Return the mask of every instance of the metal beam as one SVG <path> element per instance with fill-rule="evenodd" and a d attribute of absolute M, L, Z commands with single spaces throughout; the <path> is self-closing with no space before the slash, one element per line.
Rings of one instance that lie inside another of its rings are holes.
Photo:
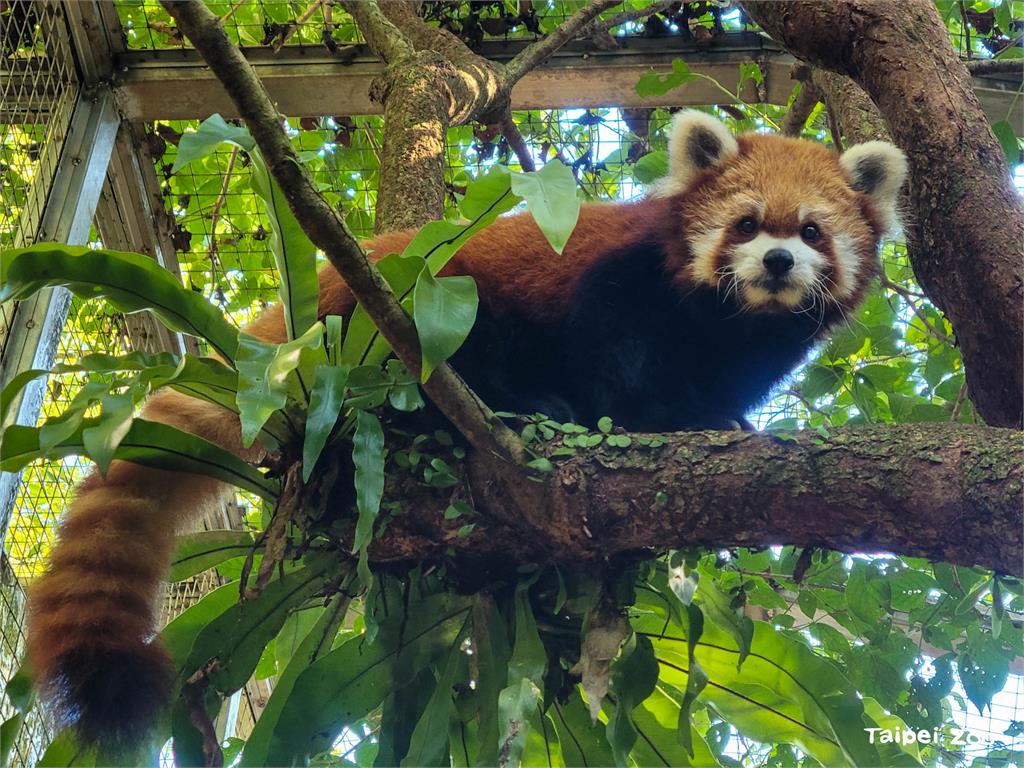
<path fill-rule="evenodd" d="M 730 103 L 722 89 L 737 94 L 740 64 L 759 63 L 764 74 L 764 86 L 758 89 L 748 79 L 732 102 L 786 104 L 795 83 L 789 75 L 795 59 L 773 41 L 753 32 L 736 32 L 704 42 L 685 41 L 677 37 L 619 39 L 620 47 L 611 51 L 596 50 L 586 41 L 569 44 L 518 83 L 512 92 L 512 107 L 519 110 L 614 106 L 626 108 L 658 106 L 675 107 Z M 292 47 L 277 53 L 266 47 L 246 48 L 245 53 L 283 114 L 296 117 L 305 116 L 380 114 L 381 106 L 369 98 L 370 83 L 384 71 L 381 62 L 363 46 L 354 46 L 332 54 L 321 47 Z M 118 56 L 114 76 L 119 103 L 124 116 L 139 120 L 202 119 L 216 112 L 226 116 L 237 117 L 232 101 L 193 49 L 164 49 L 126 52 Z M 1024 99 L 1016 98 L 1023 85 L 1021 76 L 1004 75 L 974 78 L 975 89 L 991 121 L 1007 119 L 1019 126 L 1024 118 Z M 715 79 L 722 87 L 698 77 L 660 97 L 640 97 L 634 88 L 641 75 L 651 70 L 670 72 L 672 60 L 682 58 L 693 72 Z M 486 41 L 478 52 L 493 61 L 506 62 L 528 43 L 521 41 Z"/>
<path fill-rule="evenodd" d="M 699 43 L 674 37 L 651 39 L 635 38 L 621 39 L 621 47 L 611 51 L 596 50 L 586 42 L 571 43 L 555 53 L 546 63 L 523 78 L 512 91 L 513 109 L 614 106 L 629 107 L 721 103 L 724 93 L 713 84 L 699 78 L 663 97 L 644 98 L 637 95 L 634 87 L 640 76 L 652 69 L 669 71 L 673 59 L 684 58 L 695 73 L 708 74 L 734 94 L 739 83 L 739 63 L 759 62 L 765 70 L 765 87 L 760 94 L 749 80 L 739 95 L 748 102 L 786 103 L 792 89 L 788 71 L 794 59 L 768 38 L 752 33 L 730 33 L 720 38 Z M 332 54 L 322 48 L 287 48 L 276 54 L 270 48 L 248 48 L 244 51 L 282 113 L 291 116 L 378 114 L 382 108 L 368 96 L 371 83 L 383 72 L 383 64 L 363 46 L 354 46 Z M 129 51 L 118 57 L 115 79 L 120 108 L 125 116 L 142 120 L 203 118 L 217 111 L 226 116 L 237 116 L 229 97 L 193 49 L 165 49 L 153 51 Z M 518 41 L 487 41 L 478 48 L 481 55 L 498 62 L 507 62 L 529 43 Z"/>
<path fill-rule="evenodd" d="M 42 218 L 37 240 L 82 245 L 88 243 L 93 219 L 112 151 L 119 122 L 111 89 L 105 88 L 88 93 L 80 91 Z M 65 288 L 43 289 L 17 306 L 7 342 L 0 377 L 0 389 L 18 373 L 30 369 L 48 369 L 52 367 L 71 296 Z M 15 423 L 34 426 L 45 396 L 46 378 L 36 379 L 23 390 L 11 411 Z M 0 473 L 0 541 L 3 540 L 20 479 L 20 473 Z"/>
<path fill-rule="evenodd" d="M 123 121 L 118 132 L 105 184 L 96 212 L 96 225 L 103 243 L 108 248 L 144 253 L 170 272 L 180 276 L 180 267 L 171 237 L 171 223 L 165 210 L 152 156 L 149 151 L 143 125 Z M 134 349 L 151 352 L 168 351 L 178 354 L 186 352 L 199 353 L 196 339 L 169 330 L 148 311 L 125 315 L 125 323 Z"/>

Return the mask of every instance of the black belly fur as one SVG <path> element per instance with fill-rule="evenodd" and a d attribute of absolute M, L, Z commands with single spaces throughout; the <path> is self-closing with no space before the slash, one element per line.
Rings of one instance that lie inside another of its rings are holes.
<path fill-rule="evenodd" d="M 455 368 L 494 410 L 524 413 L 542 412 L 559 421 L 571 421 L 593 427 L 601 416 L 609 416 L 616 425 L 635 431 L 673 431 L 683 429 L 724 428 L 766 400 L 773 388 L 804 359 L 824 328 L 820 312 L 744 313 L 732 298 L 722 299 L 714 288 L 697 288 L 684 295 L 671 285 L 663 267 L 663 256 L 657 244 L 647 244 L 611 255 L 584 277 L 568 302 L 572 310 L 559 322 L 538 322 L 525 313 L 495 313 L 482 302 L 472 334 L 451 362 Z"/>

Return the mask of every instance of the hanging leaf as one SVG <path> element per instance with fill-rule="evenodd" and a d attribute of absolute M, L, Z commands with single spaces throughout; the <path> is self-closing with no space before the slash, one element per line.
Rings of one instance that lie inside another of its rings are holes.
<path fill-rule="evenodd" d="M 552 716 L 566 766 L 611 766 L 616 763 L 606 736 L 604 726 L 593 721 L 577 687 L 573 689 L 566 704 L 553 703 L 552 708 Z"/>
<path fill-rule="evenodd" d="M 153 259 L 139 254 L 45 243 L 26 248 L 3 251 L 1 261 L 4 277 L 0 290 L 0 302 L 22 299 L 45 287 L 64 286 L 83 299 L 104 299 L 116 310 L 127 313 L 150 309 L 169 329 L 206 339 L 221 356 L 230 361 L 234 359 L 238 343 L 238 331 L 201 295 L 184 288 L 176 276 L 159 266 Z"/>
<path fill-rule="evenodd" d="M 659 668 L 650 639 L 642 636 L 634 636 L 633 648 L 615 663 L 612 668 L 610 691 L 615 700 L 614 709 L 607 726 L 607 738 L 618 766 L 626 766 L 637 737 L 637 731 L 632 718 L 635 708 L 654 692 L 658 680 Z"/>
<path fill-rule="evenodd" d="M 436 766 L 442 768 L 450 765 L 448 738 L 449 713 L 452 701 L 452 689 L 456 679 L 456 674 L 464 664 L 465 654 L 462 646 L 469 624 L 469 615 L 467 611 L 462 627 L 451 644 L 432 694 L 411 736 L 408 752 L 401 762 L 402 767 Z"/>
<path fill-rule="evenodd" d="M 754 629 L 752 620 L 732 605 L 730 599 L 714 582 L 712 578 L 705 578 L 700 582 L 698 593 L 701 598 L 701 606 L 705 618 L 728 633 L 738 645 L 740 652 L 736 661 L 738 669 L 742 665 L 750 650 L 750 644 Z"/>
<path fill-rule="evenodd" d="M 478 303 L 477 287 L 473 278 L 468 276 L 435 277 L 425 269 L 417 279 L 414 291 L 413 315 L 419 337 L 422 354 L 421 382 L 426 382 L 433 370 L 456 352 L 468 336 L 476 319 Z"/>
<path fill-rule="evenodd" d="M 547 660 L 545 649 L 538 632 L 529 598 L 529 583 L 524 583 L 517 590 L 515 600 L 515 639 L 512 655 L 508 665 L 508 676 L 506 686 L 500 693 L 498 702 L 500 743 L 499 748 L 500 763 L 517 766 L 524 749 L 530 722 L 542 697 Z"/>
<path fill-rule="evenodd" d="M 379 512 L 384 486 L 384 472 L 385 452 L 383 431 L 378 417 L 372 413 L 360 410 L 356 412 L 356 426 L 353 438 L 353 462 L 355 466 L 355 486 L 358 518 L 353 541 L 353 553 L 358 553 L 361 578 L 364 584 L 369 584 L 370 578 L 367 562 L 367 550 L 373 534 L 373 525 Z"/>
<path fill-rule="evenodd" d="M 349 373 L 348 367 L 320 365 L 314 369 L 314 377 L 310 395 L 310 406 L 307 414 L 303 445 L 303 481 L 308 483 L 318 459 L 336 423 L 342 407 Z"/>
<path fill-rule="evenodd" d="M 167 470 L 210 476 L 271 500 L 275 498 L 278 491 L 278 481 L 266 477 L 254 467 L 227 451 L 201 438 L 162 423 L 135 419 L 113 454 L 115 458 Z M 0 470 L 14 472 L 37 458 L 52 458 L 85 454 L 81 430 L 96 425 L 96 419 L 86 419 L 75 433 L 43 454 L 39 446 L 39 429 L 14 425 L 4 431 Z"/>
<path fill-rule="evenodd" d="M 556 253 L 561 255 L 577 223 L 581 206 L 577 191 L 577 183 L 572 168 L 557 160 L 546 164 L 538 172 L 512 173 L 511 182 L 511 191 L 526 201 L 528 209 L 547 240 Z"/>
<path fill-rule="evenodd" d="M 331 556 L 323 555 L 306 559 L 306 565 L 295 569 L 266 585 L 256 598 L 236 603 L 206 625 L 197 635 L 181 674 L 185 679 L 214 658 L 219 661 L 207 674 L 211 687 L 225 696 L 242 687 L 251 676 L 266 646 L 277 634 L 288 615 L 324 588 L 329 578 L 329 570 L 336 562 Z"/>
<path fill-rule="evenodd" d="M 671 72 L 663 74 L 653 71 L 642 74 L 635 87 L 636 93 L 642 97 L 663 96 L 672 90 L 688 82 L 699 75 L 690 72 L 688 65 L 682 59 L 673 59 Z"/>
<path fill-rule="evenodd" d="M 177 173 L 191 163 L 206 157 L 214 152 L 219 144 L 229 142 L 237 145 L 248 152 L 253 152 L 257 146 L 247 128 L 229 125 L 220 115 L 215 113 L 202 122 L 196 131 L 187 132 L 181 135 L 172 172 Z"/>
<path fill-rule="evenodd" d="M 323 339 L 323 327 L 321 323 L 317 323 L 297 339 L 280 344 L 271 344 L 244 334 L 239 336 L 237 368 L 239 375 L 237 402 L 241 423 L 243 444 L 247 447 L 251 445 L 271 415 L 284 407 L 287 401 L 291 375 L 299 365 L 303 350 L 320 350 Z"/>
<path fill-rule="evenodd" d="M 296 649 L 290 660 L 275 681 L 270 698 L 263 709 L 246 742 L 239 765 L 243 768 L 254 768 L 267 765 L 267 753 L 281 714 L 285 707 L 300 675 L 319 658 L 329 651 L 345 616 L 351 599 L 344 595 L 335 595 Z"/>
<path fill-rule="evenodd" d="M 302 764 L 307 757 L 328 749 L 342 729 L 356 722 L 378 707 L 386 694 L 395 684 L 394 669 L 400 655 L 407 655 L 415 661 L 410 672 L 416 673 L 447 650 L 463 625 L 469 606 L 464 598 L 443 594 L 429 597 L 418 602 L 413 613 L 401 624 L 402 631 L 381 632 L 378 642 L 369 643 L 361 636 L 352 638 L 316 661 L 300 674 L 282 710 L 267 753 L 266 765 Z"/>
<path fill-rule="evenodd" d="M 226 530 L 209 530 L 184 534 L 178 537 L 175 553 L 167 579 L 172 583 L 179 582 L 201 573 L 221 563 L 234 558 L 247 556 L 255 544 L 252 534 L 246 531 Z"/>
<path fill-rule="evenodd" d="M 265 162 L 259 153 L 255 151 L 252 155 L 252 178 L 253 188 L 263 201 L 271 229 L 270 245 L 280 281 L 278 291 L 283 307 L 283 314 L 289 339 L 295 339 L 304 334 L 317 320 L 319 297 L 319 280 L 316 264 L 316 248 L 299 225 L 277 183 L 271 176 Z"/>
<path fill-rule="evenodd" d="M 134 399 L 126 395 L 111 394 L 102 398 L 102 410 L 94 425 L 82 429 L 82 443 L 84 451 L 96 464 L 101 475 L 105 477 L 116 450 L 123 438 L 127 435 L 132 423 L 135 406 Z"/>

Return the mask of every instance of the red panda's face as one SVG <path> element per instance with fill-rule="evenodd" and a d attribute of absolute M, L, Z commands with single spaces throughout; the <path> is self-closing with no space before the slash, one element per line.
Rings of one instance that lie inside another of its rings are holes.
<path fill-rule="evenodd" d="M 896 224 L 896 196 L 905 174 L 905 160 L 897 148 L 879 141 L 853 148 L 841 157 L 818 143 L 752 133 L 734 138 L 721 124 L 703 113 L 686 112 L 677 118 L 670 141 L 673 175 L 664 193 L 676 195 L 686 253 L 672 267 L 680 284 L 714 287 L 723 299 L 731 297 L 745 310 L 807 312 L 833 307 L 844 309 L 857 305 L 876 270 L 878 246 L 883 235 Z"/>

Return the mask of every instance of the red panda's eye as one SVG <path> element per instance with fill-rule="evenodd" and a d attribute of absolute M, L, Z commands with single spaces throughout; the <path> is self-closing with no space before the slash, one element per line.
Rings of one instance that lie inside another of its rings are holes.
<path fill-rule="evenodd" d="M 744 217 L 738 222 L 736 227 L 738 232 L 745 235 L 751 235 L 755 234 L 758 228 L 758 222 L 752 217 Z"/>
<path fill-rule="evenodd" d="M 808 224 L 803 226 L 801 233 L 803 239 L 808 242 L 814 242 L 820 239 L 821 235 L 820 231 L 815 224 Z"/>

